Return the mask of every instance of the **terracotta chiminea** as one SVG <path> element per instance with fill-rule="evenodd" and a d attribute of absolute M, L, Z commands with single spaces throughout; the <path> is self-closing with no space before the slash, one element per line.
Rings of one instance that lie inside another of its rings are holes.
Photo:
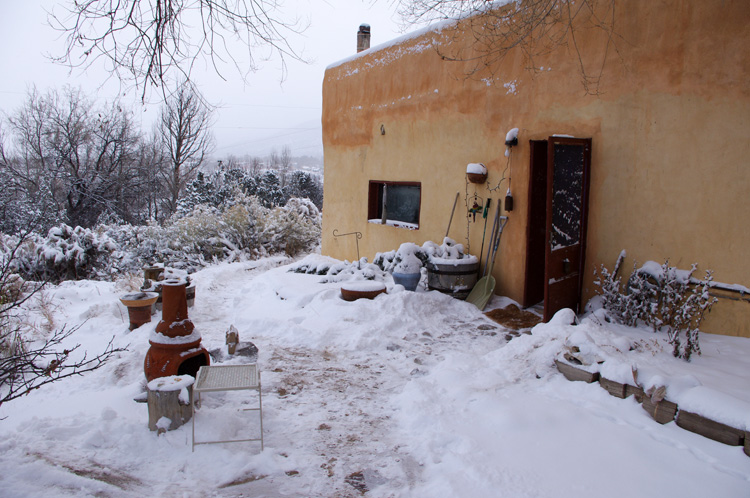
<path fill-rule="evenodd" d="M 186 291 L 186 283 L 178 278 L 162 281 L 162 291 L 163 305 L 162 318 L 149 340 L 151 346 L 148 351 L 144 363 L 144 371 L 148 381 L 161 377 L 186 374 L 196 377 L 199 367 L 210 364 L 210 358 L 206 349 L 201 346 L 201 334 L 194 329 L 194 324 L 188 319 Z"/>

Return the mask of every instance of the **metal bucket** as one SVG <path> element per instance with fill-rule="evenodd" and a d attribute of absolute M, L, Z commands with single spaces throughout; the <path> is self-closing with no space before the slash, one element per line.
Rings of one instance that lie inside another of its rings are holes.
<path fill-rule="evenodd" d="M 457 299 L 465 300 L 473 288 L 477 281 L 477 276 L 479 268 L 479 261 L 468 264 L 437 264 L 430 262 L 426 263 L 428 289 L 435 290 L 448 294 Z"/>

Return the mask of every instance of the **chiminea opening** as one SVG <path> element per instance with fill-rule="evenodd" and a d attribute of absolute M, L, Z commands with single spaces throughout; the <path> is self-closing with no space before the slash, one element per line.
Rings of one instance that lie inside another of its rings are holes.
<path fill-rule="evenodd" d="M 197 376 L 197 373 L 201 366 L 208 366 L 209 362 L 204 354 L 200 354 L 187 359 L 180 364 L 178 368 L 177 375 L 189 375 L 195 377 Z"/>

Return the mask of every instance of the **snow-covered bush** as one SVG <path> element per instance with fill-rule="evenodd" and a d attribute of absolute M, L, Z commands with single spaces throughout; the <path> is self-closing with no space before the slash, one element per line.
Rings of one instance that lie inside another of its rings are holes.
<path fill-rule="evenodd" d="M 258 219 L 260 240 L 264 250 L 268 253 L 284 252 L 292 256 L 308 250 L 312 250 L 319 242 L 321 233 L 321 214 L 315 205 L 307 199 L 299 199 L 293 198 L 288 201 L 285 206 L 268 210 L 266 215 Z"/>
<path fill-rule="evenodd" d="M 301 261 L 290 268 L 290 272 L 311 274 L 324 276 L 320 283 L 339 282 L 357 280 L 365 280 L 382 282 L 386 280 L 386 272 L 376 265 L 368 262 L 364 256 L 360 261 L 351 262 L 347 261 L 334 261 L 327 257 L 321 261 L 322 257 L 318 255 L 309 255 Z"/>
<path fill-rule="evenodd" d="M 431 241 L 425 242 L 421 247 L 413 243 L 404 243 L 396 250 L 380 253 L 376 253 L 373 263 L 385 271 L 389 272 L 410 273 L 414 273 L 430 262 L 442 262 L 445 260 L 451 260 L 462 259 L 473 256 L 464 254 L 464 248 L 462 244 L 458 244 L 453 240 L 446 237 L 441 245 L 439 245 Z M 401 271 L 408 268 L 411 271 Z M 417 269 L 417 261 L 420 263 Z"/>
<path fill-rule="evenodd" d="M 673 346 L 673 355 L 689 361 L 693 353 L 700 354 L 699 337 L 699 326 L 717 299 L 710 297 L 709 291 L 713 278 L 711 270 L 707 270 L 703 281 L 691 277 L 697 268 L 697 264 L 693 264 L 690 270 L 681 270 L 669 266 L 668 260 L 662 265 L 652 261 L 647 262 L 639 268 L 636 263 L 625 290 L 621 290 L 621 279 L 615 276 L 616 272 L 609 273 L 603 265 L 595 274 L 597 278 L 595 282 L 599 287 L 598 294 L 602 296 L 602 304 L 610 318 L 620 323 L 631 326 L 642 324 L 652 327 L 655 332 L 667 332 L 668 342 Z"/>
<path fill-rule="evenodd" d="M 17 247 L 13 255 L 3 254 L 3 259 L 13 258 L 9 263 L 13 271 L 23 276 L 42 280 L 57 281 L 72 279 L 104 277 L 116 270 L 117 258 L 113 258 L 112 254 L 117 248 L 116 242 L 107 236 L 90 229 L 79 227 L 72 228 L 64 223 L 50 229 L 46 237 L 35 234 L 26 234 L 22 236 L 23 242 L 17 245 L 18 237 L 2 235 L 3 241 L 0 245 L 0 251 L 4 251 L 8 247 Z"/>

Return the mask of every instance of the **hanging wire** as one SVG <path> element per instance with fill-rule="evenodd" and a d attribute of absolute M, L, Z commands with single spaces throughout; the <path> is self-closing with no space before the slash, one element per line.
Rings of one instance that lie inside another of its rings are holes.
<path fill-rule="evenodd" d="M 470 254 L 470 224 L 469 201 L 469 182 L 468 177 L 469 176 L 465 175 L 465 195 L 466 217 L 466 254 Z"/>
<path fill-rule="evenodd" d="M 509 170 L 511 165 L 512 148 L 510 148 L 509 153 L 507 158 L 506 167 L 502 174 L 502 176 L 495 187 L 492 187 L 488 180 L 487 187 L 490 192 L 493 192 L 499 190 L 503 181 L 506 180 L 506 174 Z M 508 176 L 508 188 L 510 188 L 510 176 Z"/>

